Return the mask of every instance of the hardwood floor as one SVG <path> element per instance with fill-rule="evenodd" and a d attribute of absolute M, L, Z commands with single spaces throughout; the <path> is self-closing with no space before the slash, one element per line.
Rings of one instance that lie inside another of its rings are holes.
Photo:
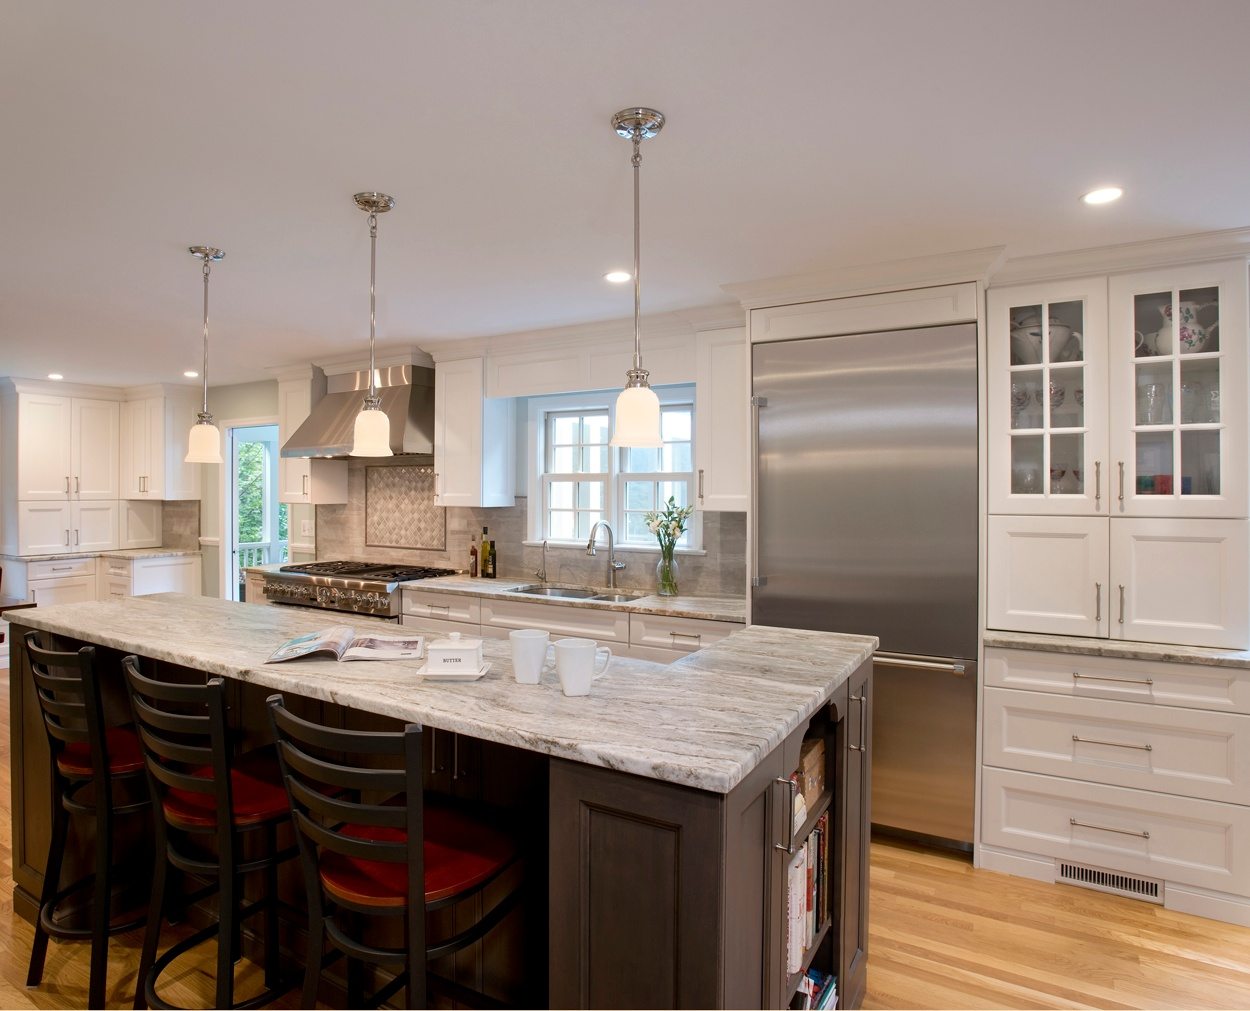
<path fill-rule="evenodd" d="M 865 1008 L 1250 1008 L 1250 930 L 1164 910 L 1150 904 L 1065 886 L 1052 886 L 974 869 L 964 857 L 881 841 L 873 842 L 870 898 L 871 942 Z M 27 991 L 24 983 L 33 930 L 12 912 L 10 792 L 8 726 L 8 671 L 0 668 L 0 1008 L 81 1008 L 86 1006 L 88 949 L 83 943 L 51 942 L 42 987 Z M 164 993 L 168 1000 L 193 1008 L 212 1003 L 212 944 L 185 957 Z M 131 1007 L 142 932 L 136 931 L 111 940 L 108 1006 Z M 239 992 L 245 996 L 260 986 L 259 974 L 246 966 L 240 969 Z M 280 1007 L 297 1007 L 299 998 L 292 994 Z"/>

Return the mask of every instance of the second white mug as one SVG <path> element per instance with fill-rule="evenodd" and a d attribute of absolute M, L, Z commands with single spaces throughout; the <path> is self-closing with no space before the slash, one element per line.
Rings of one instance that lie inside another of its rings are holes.
<path fill-rule="evenodd" d="M 565 696 L 584 696 L 589 694 L 592 681 L 604 674 L 611 658 L 611 650 L 607 647 L 597 647 L 595 640 L 582 638 L 564 638 L 556 641 L 553 646 L 557 673 Z"/>
<path fill-rule="evenodd" d="M 548 655 L 549 634 L 545 631 L 534 629 L 519 629 L 511 631 L 509 635 L 511 646 L 514 675 L 517 682 L 524 684 L 536 684 L 540 682 L 542 670 Z"/>

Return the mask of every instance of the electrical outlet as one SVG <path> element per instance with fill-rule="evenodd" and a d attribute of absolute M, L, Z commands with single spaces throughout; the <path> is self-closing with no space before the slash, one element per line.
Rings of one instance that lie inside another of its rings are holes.
<path fill-rule="evenodd" d="M 308 537 L 313 536 L 313 521 L 305 519 L 300 522 L 300 532 L 302 537 Z"/>

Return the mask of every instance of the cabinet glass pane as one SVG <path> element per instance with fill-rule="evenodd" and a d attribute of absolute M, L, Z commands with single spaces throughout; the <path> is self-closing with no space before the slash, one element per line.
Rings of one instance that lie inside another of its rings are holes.
<path fill-rule="evenodd" d="M 1220 385 L 1219 358 L 1205 358 L 1181 360 L 1180 419 L 1183 425 L 1219 423 Z"/>
<path fill-rule="evenodd" d="M 1013 306 L 1010 310 L 1010 363 L 1014 366 L 1039 364 L 1043 359 L 1042 306 L 1038 304 L 1029 306 Z"/>
<path fill-rule="evenodd" d="M 1136 366 L 1136 425 L 1171 425 L 1173 417 L 1172 365 L 1168 363 L 1144 363 L 1139 361 Z"/>
<path fill-rule="evenodd" d="M 1043 406 L 1045 398 L 1041 396 L 1042 376 L 1041 370 L 1028 370 L 1010 374 L 1010 397 L 1013 429 L 1038 429 L 1042 427 L 1044 410 Z"/>
<path fill-rule="evenodd" d="M 1041 494 L 1043 490 L 1042 470 L 1043 466 L 1043 437 L 1039 435 L 1013 435 L 1011 440 L 1012 472 L 1012 494 Z"/>
<path fill-rule="evenodd" d="M 1083 360 L 1083 303 L 1079 301 L 1048 303 L 1048 321 L 1046 347 L 1046 361 L 1054 363 L 1076 362 Z"/>
<path fill-rule="evenodd" d="M 1051 494 L 1082 494 L 1084 489 L 1083 458 L 1084 438 L 1082 434 L 1051 435 L 1050 469 L 1049 474 L 1049 489 Z"/>
<path fill-rule="evenodd" d="M 1136 295 L 1135 300 L 1135 332 L 1134 336 L 1135 353 L 1138 358 L 1172 354 L 1172 325 L 1170 320 L 1172 312 L 1172 300 L 1171 291 Z"/>
<path fill-rule="evenodd" d="M 1180 290 L 1180 302 L 1176 305 L 1175 316 L 1177 345 L 1181 354 L 1206 353 L 1219 351 L 1219 288 L 1210 288 Z"/>
<path fill-rule="evenodd" d="M 1050 428 L 1077 428 L 1084 427 L 1084 369 L 1079 366 L 1056 366 L 1051 369 L 1048 387 L 1050 394 Z"/>
<path fill-rule="evenodd" d="M 1138 495 L 1174 495 L 1173 480 L 1173 435 L 1171 431 L 1161 432 L 1136 432 L 1136 491 Z"/>
<path fill-rule="evenodd" d="M 1220 495 L 1220 432 L 1216 430 L 1184 431 L 1181 436 L 1181 494 Z"/>

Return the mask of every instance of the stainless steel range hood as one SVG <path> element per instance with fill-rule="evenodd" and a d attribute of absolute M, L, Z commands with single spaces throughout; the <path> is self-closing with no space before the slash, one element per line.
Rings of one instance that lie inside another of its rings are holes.
<path fill-rule="evenodd" d="M 381 400 L 381 409 L 390 420 L 390 447 L 396 455 L 432 455 L 434 423 L 434 370 L 410 365 L 399 365 L 376 369 L 377 393 Z M 369 372 L 363 371 L 327 377 L 327 394 L 314 405 L 309 416 L 281 448 L 281 457 L 347 457 L 352 447 L 355 419 L 369 386 Z"/>

